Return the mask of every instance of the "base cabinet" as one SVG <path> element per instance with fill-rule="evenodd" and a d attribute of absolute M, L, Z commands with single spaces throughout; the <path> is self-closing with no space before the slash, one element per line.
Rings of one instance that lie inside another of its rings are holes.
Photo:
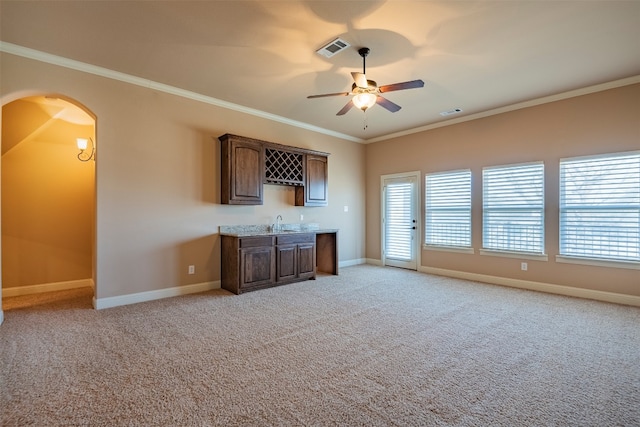
<path fill-rule="evenodd" d="M 276 281 L 281 282 L 297 278 L 297 247 L 294 245 L 286 245 L 284 246 L 278 246 L 276 250 L 277 256 L 277 272 Z"/>
<path fill-rule="evenodd" d="M 289 235 L 278 235 L 276 238 L 277 268 L 277 282 L 287 282 L 305 280 L 315 278 L 316 274 L 315 261 L 316 256 L 315 249 L 315 234 L 293 234 Z"/>
<path fill-rule="evenodd" d="M 269 246 L 263 247 L 248 248 L 240 250 L 240 281 L 239 285 L 241 289 L 245 289 L 267 285 L 273 282 L 275 275 L 275 270 L 274 266 L 275 254 L 274 248 Z"/>
<path fill-rule="evenodd" d="M 307 243 L 298 245 L 298 258 L 297 262 L 298 270 L 298 276 L 301 280 L 315 278 L 316 276 L 316 247 L 315 243 L 311 244 Z"/>
<path fill-rule="evenodd" d="M 311 233 L 295 233 L 281 235 L 244 237 L 222 236 L 221 255 L 221 287 L 236 294 L 309 279 L 315 279 L 316 275 L 315 261 L 316 257 L 315 234 Z"/>

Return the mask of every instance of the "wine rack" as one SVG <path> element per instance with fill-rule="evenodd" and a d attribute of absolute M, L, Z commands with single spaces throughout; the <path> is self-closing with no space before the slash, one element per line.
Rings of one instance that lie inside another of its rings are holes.
<path fill-rule="evenodd" d="M 266 148 L 265 153 L 265 183 L 276 184 L 298 186 L 304 185 L 304 169 L 303 154 L 270 148 Z"/>

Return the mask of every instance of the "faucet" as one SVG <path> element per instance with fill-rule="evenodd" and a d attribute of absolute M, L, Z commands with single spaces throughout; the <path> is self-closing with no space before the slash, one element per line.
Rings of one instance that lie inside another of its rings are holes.
<path fill-rule="evenodd" d="M 276 220 L 275 231 L 279 232 L 281 228 L 281 223 L 282 219 L 283 219 L 281 215 L 277 215 Z"/>

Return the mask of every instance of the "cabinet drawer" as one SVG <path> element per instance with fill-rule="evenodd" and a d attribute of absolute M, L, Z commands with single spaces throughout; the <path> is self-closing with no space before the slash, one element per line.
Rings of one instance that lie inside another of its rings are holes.
<path fill-rule="evenodd" d="M 294 234 L 280 235 L 276 236 L 276 244 L 281 245 L 287 244 L 310 243 L 315 243 L 315 234 L 311 233 L 305 234 Z"/>
<path fill-rule="evenodd" d="M 274 236 L 260 236 L 258 237 L 251 237 L 241 238 L 239 241 L 239 247 L 242 248 L 256 247 L 267 246 L 274 246 Z"/>

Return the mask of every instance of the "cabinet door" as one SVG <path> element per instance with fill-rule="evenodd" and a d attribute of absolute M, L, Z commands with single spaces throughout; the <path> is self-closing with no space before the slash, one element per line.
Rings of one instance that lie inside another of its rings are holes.
<path fill-rule="evenodd" d="M 301 279 L 305 279 L 314 278 L 316 274 L 316 269 L 315 265 L 316 263 L 315 246 L 312 242 L 308 244 L 302 244 L 298 245 L 298 277 Z"/>
<path fill-rule="evenodd" d="M 272 284 L 275 280 L 275 248 L 272 246 L 265 246 L 263 247 L 251 247 L 240 250 L 240 288 L 247 288 Z"/>
<path fill-rule="evenodd" d="M 224 135 L 219 138 L 221 142 L 222 165 L 221 178 L 221 203 L 228 204 L 263 205 L 264 150 L 263 144 L 259 141 L 231 135 Z"/>
<path fill-rule="evenodd" d="M 307 153 L 305 163 L 305 185 L 302 187 L 296 187 L 295 198 L 295 206 L 326 206 L 328 203 L 328 160 L 326 156 L 312 155 Z"/>
<path fill-rule="evenodd" d="M 298 261 L 297 245 L 279 245 L 277 248 L 277 281 L 284 281 L 294 279 L 298 276 Z"/>

